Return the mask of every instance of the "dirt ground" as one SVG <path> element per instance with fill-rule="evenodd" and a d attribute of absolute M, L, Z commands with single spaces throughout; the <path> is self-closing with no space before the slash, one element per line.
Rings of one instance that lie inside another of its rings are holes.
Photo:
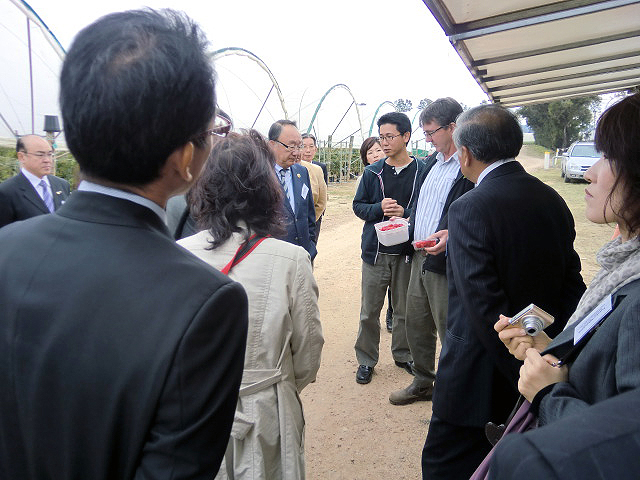
<path fill-rule="evenodd" d="M 419 479 L 421 453 L 431 417 L 431 402 L 419 402 L 405 406 L 392 406 L 387 398 L 391 392 L 409 385 L 413 377 L 395 365 L 390 354 L 390 334 L 383 328 L 381 332 L 380 359 L 370 384 L 361 386 L 354 381 L 357 365 L 353 347 L 358 329 L 361 273 L 360 242 L 362 223 L 352 212 L 351 203 L 355 189 L 355 182 L 329 185 L 329 204 L 323 221 L 315 267 L 315 274 L 320 290 L 320 309 L 325 341 L 322 364 L 316 381 L 302 392 L 306 421 L 306 446 L 307 478 L 312 480 Z M 597 268 L 594 261 L 595 251 L 610 237 L 612 229 L 605 226 L 590 226 L 583 221 L 584 211 L 580 192 L 585 185 L 566 185 L 572 192 L 573 205 L 567 200 L 576 219 L 577 238 L 576 247 L 582 259 L 584 281 L 590 281 Z M 557 174 L 542 170 L 543 159 L 522 156 L 518 158 L 528 170 L 546 180 L 560 191 L 563 187 Z"/>

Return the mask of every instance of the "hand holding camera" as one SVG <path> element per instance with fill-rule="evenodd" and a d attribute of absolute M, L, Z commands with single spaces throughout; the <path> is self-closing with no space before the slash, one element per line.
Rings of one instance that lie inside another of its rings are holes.
<path fill-rule="evenodd" d="M 513 356 L 519 360 L 525 361 L 526 356 L 526 352 L 529 348 L 533 348 L 539 352 L 543 351 L 552 340 L 541 330 L 553 322 L 553 317 L 532 304 L 511 318 L 501 315 L 499 320 L 495 323 L 494 328 L 498 333 L 500 339 L 505 345 Z M 535 310 L 530 309 L 533 306 Z"/>

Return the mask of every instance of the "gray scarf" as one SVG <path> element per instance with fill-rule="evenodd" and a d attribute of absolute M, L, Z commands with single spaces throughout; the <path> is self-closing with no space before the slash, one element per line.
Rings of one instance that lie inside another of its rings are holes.
<path fill-rule="evenodd" d="M 605 244 L 596 254 L 596 258 L 601 268 L 581 298 L 575 311 L 568 321 L 567 327 L 573 323 L 582 319 L 595 308 L 604 297 L 614 293 L 622 287 L 634 280 L 640 278 L 640 238 L 636 237 L 623 243 L 621 237 L 617 238 Z"/>

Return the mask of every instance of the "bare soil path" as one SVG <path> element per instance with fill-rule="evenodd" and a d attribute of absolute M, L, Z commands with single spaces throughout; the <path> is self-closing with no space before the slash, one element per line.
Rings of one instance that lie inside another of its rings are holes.
<path fill-rule="evenodd" d="M 406 406 L 392 406 L 387 399 L 391 392 L 409 385 L 413 377 L 394 364 L 390 351 L 390 335 L 384 328 L 381 332 L 380 359 L 370 384 L 361 386 L 355 382 L 356 362 L 353 346 L 358 328 L 361 272 L 360 241 L 362 222 L 352 212 L 351 203 L 355 189 L 355 182 L 329 185 L 329 202 L 322 226 L 314 272 L 320 289 L 320 308 L 325 340 L 322 363 L 316 382 L 305 389 L 302 394 L 306 419 L 306 446 L 307 478 L 312 480 L 419 479 L 421 453 L 431 417 L 431 402 L 419 402 Z M 578 239 L 576 246 L 583 260 L 583 274 L 588 282 L 596 271 L 594 253 L 612 233 L 607 227 L 581 232 L 581 224 L 577 223 Z M 543 159 L 521 155 L 519 159 L 527 169 L 535 174 L 543 167 Z M 583 206 L 577 199 L 573 216 L 583 215 Z M 581 233 L 589 237 L 580 250 Z M 577 192 L 582 188 L 578 184 L 568 186 Z M 548 175 L 559 184 L 559 174 Z"/>

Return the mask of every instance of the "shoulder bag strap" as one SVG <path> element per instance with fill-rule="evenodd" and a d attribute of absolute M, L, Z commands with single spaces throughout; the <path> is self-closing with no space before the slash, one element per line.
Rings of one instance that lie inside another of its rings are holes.
<path fill-rule="evenodd" d="M 223 274 L 228 275 L 231 269 L 236 265 L 246 258 L 257 246 L 268 237 L 258 237 L 255 233 L 246 241 L 241 244 L 235 254 L 231 261 L 224 267 L 220 270 Z"/>

